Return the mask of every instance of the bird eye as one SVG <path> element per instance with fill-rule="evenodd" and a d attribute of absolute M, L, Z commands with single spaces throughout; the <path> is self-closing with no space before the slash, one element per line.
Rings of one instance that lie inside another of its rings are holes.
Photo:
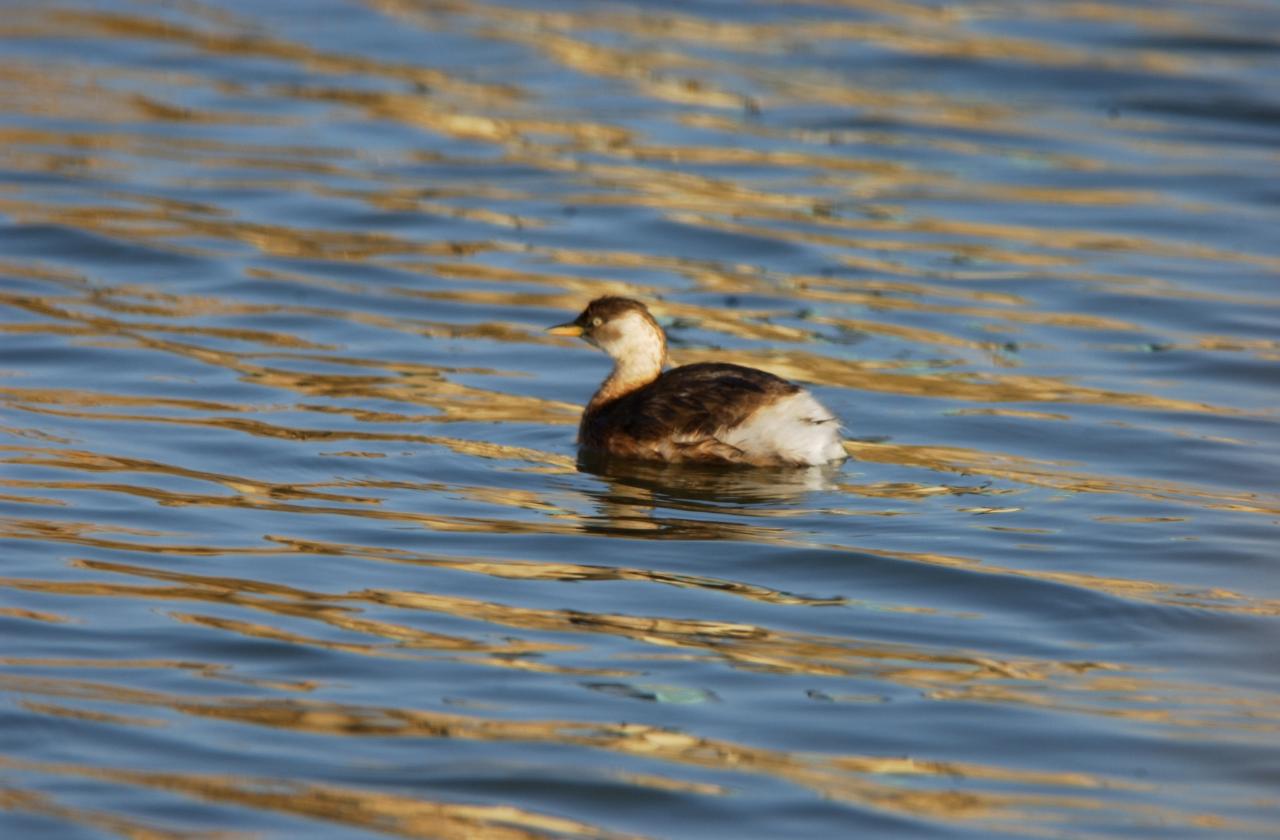
<path fill-rule="evenodd" d="M 597 316 L 592 319 L 592 326 L 596 327 L 600 326 L 604 322 L 602 318 Z"/>

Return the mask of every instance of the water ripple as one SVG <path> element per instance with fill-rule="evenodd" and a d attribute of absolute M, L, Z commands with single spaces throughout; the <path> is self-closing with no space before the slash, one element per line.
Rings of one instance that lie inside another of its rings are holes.
<path fill-rule="evenodd" d="M 1276 12 L 1265 4 L 782 2 L 729 6 L 406 0 L 281 3 L 11 3 L 0 25 L 0 618 L 11 642 L 0 657 L 0 833 L 36 837 L 85 831 L 129 837 L 374 836 L 514 839 L 871 836 L 1270 836 L 1276 823 L 1274 626 L 1280 607 L 1273 555 L 1280 505 L 1273 365 L 1279 357 L 1275 217 Z M 574 457 L 573 427 L 606 362 L 597 352 L 543 330 L 605 293 L 644 298 L 668 333 L 674 363 L 737 360 L 807 384 L 845 421 L 850 461 L 828 469 L 725 471 Z"/>

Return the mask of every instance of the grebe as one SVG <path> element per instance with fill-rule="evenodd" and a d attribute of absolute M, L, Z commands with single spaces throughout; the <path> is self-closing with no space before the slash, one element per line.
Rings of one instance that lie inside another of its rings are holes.
<path fill-rule="evenodd" d="M 645 460 L 777 466 L 818 465 L 845 458 L 838 419 L 806 390 L 765 371 L 728 363 L 697 363 L 662 371 L 667 352 L 664 332 L 643 304 L 628 298 L 606 296 L 592 301 L 574 321 L 548 328 L 551 334 L 581 337 L 610 356 L 615 366 L 585 408 L 579 428 L 579 444 L 584 451 Z"/>

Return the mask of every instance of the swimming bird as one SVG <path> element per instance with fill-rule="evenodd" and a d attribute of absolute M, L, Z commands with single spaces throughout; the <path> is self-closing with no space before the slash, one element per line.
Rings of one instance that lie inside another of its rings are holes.
<path fill-rule="evenodd" d="M 696 363 L 663 371 L 666 355 L 666 336 L 644 304 L 629 298 L 606 296 L 594 300 L 572 321 L 549 328 L 551 334 L 580 337 L 605 352 L 614 361 L 613 369 L 588 403 L 580 422 L 578 442 L 583 451 L 652 461 L 791 466 L 825 464 L 846 457 L 837 417 L 804 389 L 769 372 L 730 363 Z"/>

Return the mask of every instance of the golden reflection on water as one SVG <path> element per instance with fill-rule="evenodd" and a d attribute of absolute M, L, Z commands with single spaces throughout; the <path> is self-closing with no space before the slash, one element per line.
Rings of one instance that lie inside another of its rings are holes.
<path fill-rule="evenodd" d="M 226 831 L 203 831 L 171 830 L 158 827 L 152 823 L 125 818 L 109 812 L 72 807 L 60 804 L 53 798 L 37 792 L 7 786 L 0 789 L 0 810 L 11 812 L 22 812 L 52 817 L 106 831 L 134 840 L 229 840 L 246 837 L 241 833 Z M 27 763 L 13 763 L 0 756 L 0 765 L 12 768 L 32 769 L 34 765 Z"/>
<path fill-rule="evenodd" d="M 1025 372 L 1019 343 L 1045 353 L 1078 349 L 1077 337 L 1120 355 L 1154 335 L 1149 350 L 1273 362 L 1280 340 L 1152 321 L 1142 303 L 1275 310 L 1275 300 L 1144 273 L 1133 265 L 1185 265 L 1207 275 L 1280 270 L 1280 258 L 1242 246 L 1112 229 L 1110 214 L 1176 209 L 1188 220 L 1215 214 L 1221 205 L 1159 184 L 1222 151 L 1162 116 L 1066 121 L 1016 97 L 967 97 L 770 59 L 851 41 L 901 57 L 1079 72 L 1118 71 L 1183 85 L 1200 65 L 1179 50 L 1085 48 L 975 25 L 981 21 L 1119 23 L 1152 37 L 1195 37 L 1199 15 L 1085 2 L 947 7 L 896 0 L 842 0 L 860 19 L 822 20 L 807 2 L 784 20 L 743 22 L 668 11 L 555 11 L 463 0 L 370 0 L 364 5 L 412 31 L 458 33 L 533 54 L 580 85 L 602 85 L 653 108 L 651 124 L 548 103 L 538 86 L 310 45 L 202 3 L 182 3 L 182 17 L 32 7 L 6 13 L 0 37 L 19 44 L 70 39 L 198 57 L 179 71 L 40 60 L 15 53 L 0 60 L 0 112 L 25 118 L 0 126 L 0 167 L 35 178 L 0 183 L 0 213 L 13 228 L 49 228 L 150 256 L 231 263 L 245 286 L 193 292 L 176 280 L 69 268 L 51 251 L 0 260 L 5 340 L 41 347 L 134 351 L 155 367 L 145 387 L 90 375 L 65 383 L 6 370 L 0 501 L 28 512 L 0 520 L 0 538 L 52 551 L 57 571 L 6 571 L 0 593 L 40 597 L 39 606 L 0 606 L 0 619 L 34 630 L 96 629 L 74 602 L 147 607 L 163 629 L 366 661 L 627 681 L 671 661 L 797 679 L 855 678 L 924 701 L 1128 723 L 1144 734 L 1243 743 L 1280 732 L 1271 696 L 1103 657 L 1006 656 L 971 647 L 784 629 L 788 616 L 870 612 L 985 623 L 984 614 L 758 583 L 730 565 L 715 574 L 674 571 L 600 546 L 762 546 L 1049 584 L 1141 605 L 1233 619 L 1280 616 L 1280 601 L 1236 589 L 1082 571 L 1060 553 L 1009 561 L 951 551 L 886 547 L 871 528 L 833 544 L 840 523 L 920 523 L 962 513 L 989 534 L 1053 537 L 1018 515 L 1037 510 L 1036 490 L 1105 497 L 1176 513 L 1093 514 L 1086 525 L 1167 528 L 1209 513 L 1280 517 L 1280 494 L 1144 476 L 1139 466 L 1017 455 L 992 445 L 851 440 L 844 470 L 747 475 L 577 461 L 567 453 L 579 403 L 530 394 L 557 377 L 534 353 L 580 351 L 540 331 L 548 311 L 572 311 L 602 293 L 644 297 L 671 330 L 675 363 L 730 359 L 836 392 L 847 406 L 881 397 L 925 399 L 941 414 L 1010 423 L 1029 436 L 1084 428 L 1076 409 L 1095 408 L 1154 439 L 1251 446 L 1207 424 L 1271 416 L 1221 390 L 1204 400 L 1150 379 Z M 1172 803 L 1198 801 L 1186 787 L 1143 783 L 1126 774 L 1036 770 L 1007 763 L 777 749 L 678 727 L 565 717 L 480 715 L 327 700 L 335 678 L 251 676 L 234 661 L 11 654 L 0 658 L 0 690 L 34 719 L 65 725 L 176 733 L 191 719 L 336 738 L 434 739 L 583 748 L 586 756 L 660 761 L 655 772 L 592 768 L 632 787 L 721 799 L 738 794 L 727 781 L 684 778 L 694 771 L 757 775 L 841 802 L 992 831 L 1052 836 L 1105 815 L 1129 825 L 1261 831 L 1267 828 Z M 300 780 L 10 757 L 0 807 L 145 840 L 245 835 L 180 829 L 63 802 L 31 786 L 41 775 L 91 781 L 410 837 L 476 838 L 637 837 L 539 809 L 448 801 Z M 563 235 L 559 213 L 636 213 L 699 236 L 820 254 L 841 271 L 789 270 L 728 244 L 715 259 L 682 256 L 648 240 L 583 244 Z M 140 441 L 172 431 L 237 435 L 282 454 L 319 442 L 344 459 L 320 479 L 237 461 L 201 467 L 138 455 Z M 424 573 L 403 584 L 322 588 L 235 575 L 219 563 L 327 557 Z M 423 139 L 391 150 L 341 146 L 316 132 L 316 108 Z M 211 534 L 159 526 L 155 511 L 271 515 L 272 533 Z M 442 537 L 541 539 L 583 547 L 551 559 L 434 548 Z M 393 462 L 395 450 L 454 457 L 464 477 L 377 475 L 364 462 Z M 777 622 L 684 615 L 661 600 L 673 592 L 731 600 Z M 253 697 L 158 690 L 133 672 L 186 675 L 261 693 Z M 342 214 L 295 217 L 238 203 L 237 191 L 342 207 Z M 315 522 L 414 534 L 415 549 L 343 542 Z M 227 62 L 273 62 L 298 81 L 232 82 L 217 69 Z M 166 387 L 175 364 L 236 384 L 219 395 Z M 643 607 L 595 606 L 613 583 L 660 593 Z M 503 584 L 483 595 L 435 588 L 438 573 Z M 975 164 L 1022 155 L 1030 175 L 1014 183 Z M 344 223 L 351 209 L 437 226 Z M 139 520 L 97 521 L 83 508 L 145 510 Z M 508 177 L 520 168 L 558 185 L 550 212 L 541 184 Z M 791 109 L 819 109 L 828 125 L 772 118 Z M 469 177 L 437 182 L 414 168 L 452 165 Z M 1274 151 L 1238 147 L 1240 161 L 1274 166 Z M 404 340 L 392 349 L 347 340 L 370 332 Z M 1044 208 L 1076 208 L 1071 224 L 1039 221 Z M 832 703 L 864 703 L 880 695 L 814 692 Z M 1042 286 L 1085 288 L 1084 302 L 1040 291 Z M 560 445 L 508 431 L 556 428 Z M 571 607 L 531 600 L 556 584 Z M 1068 185 L 1038 177 L 1044 172 L 1092 176 Z M 1153 155 L 1128 171 L 1112 156 Z M 46 181 L 92 188 L 48 193 Z"/>
<path fill-rule="evenodd" d="M 561 146 L 539 138 L 568 138 L 570 148 L 641 159 L 665 156 L 649 154 L 630 134 L 607 126 L 573 122 L 559 123 L 521 116 L 521 96 L 514 88 L 465 82 L 435 71 L 315 53 L 304 46 L 260 38 L 228 38 L 120 15 L 63 12 L 50 25 L 83 27 L 95 35 L 142 37 L 190 45 L 216 53 L 227 52 L 296 61 L 321 74 L 359 73 L 422 84 L 427 92 L 411 95 L 305 89 L 282 92 L 293 96 L 334 98 L 377 115 L 469 140 L 513 146 L 511 153 L 542 166 L 557 167 L 568 160 Z M 800 218 L 817 227 L 834 226 L 869 231 L 910 231 L 912 248 L 929 247 L 913 235 L 923 233 L 1018 241 L 1057 251 L 1123 249 L 1168 256 L 1225 261 L 1244 260 L 1275 268 L 1280 262 L 1259 256 L 1090 231 L 1062 231 L 923 218 L 906 222 L 841 218 L 822 213 L 807 213 Z M 676 213 L 690 213 L 682 197 L 701 195 L 720 215 L 730 210 L 735 218 L 761 218 L 760 213 L 791 207 L 813 210 L 814 200 L 750 188 L 722 178 L 709 179 L 647 166 L 623 167 L 574 161 L 573 168 L 592 181 L 605 182 L 620 200 L 643 199 L 647 204 Z M 463 3 L 447 11 L 486 18 L 491 36 L 528 39 L 577 71 L 607 76 L 619 72 L 607 49 L 567 38 L 562 32 L 602 26 L 641 36 L 646 25 L 658 23 L 664 38 L 678 37 L 683 30 L 666 17 L 550 14 Z M 419 251 L 423 246 L 386 237 L 327 230 L 323 240 L 281 227 L 185 219 L 190 234 L 234 236 L 275 255 L 323 254 L 331 258 L 371 257 L 386 250 Z M 742 107 L 743 96 L 722 94 L 704 82 L 657 82 L 657 94 L 676 91 L 679 101 L 712 99 L 708 106 Z M 661 80 L 672 52 L 629 53 L 621 65 L 627 77 Z M 751 163 L 779 168 L 847 166 L 848 157 L 814 155 L 802 160 L 792 156 L 771 159 L 757 156 Z M 1092 204 L 1120 204 L 1143 200 L 1141 194 L 1106 189 L 1072 194 Z M 825 79 L 822 85 L 787 86 L 786 100 L 819 90 L 826 99 L 851 88 L 847 80 Z M 722 163 L 741 162 L 742 150 L 702 147 L 664 154 L 680 161 L 719 153 Z M 1045 254 L 1018 254 L 985 246 L 982 257 L 1017 264 L 1030 260 L 1049 265 L 1057 259 Z M 913 180 L 937 176 L 909 171 L 879 173 L 891 189 L 910 185 Z M 993 48 L 1005 58 L 1051 61 L 1052 51 L 1024 55 L 1009 41 Z M 954 123 L 957 116 L 934 101 L 919 104 L 917 110 Z M 794 235 L 812 242 L 817 232 L 790 232 L 773 225 L 760 233 L 770 237 Z M 989 107 L 972 113 L 971 124 L 989 129 L 994 114 Z M 479 212 L 473 218 L 488 219 L 501 228 L 514 222 L 510 215 Z M 76 219 L 74 212 L 68 220 L 100 226 L 114 223 L 117 236 L 130 232 L 108 219 Z M 418 4 L 377 4 L 392 13 L 411 13 Z M 1039 201 L 1043 194 L 1003 192 L 1008 200 Z M 780 35 L 750 27 L 750 44 Z M 702 226 L 726 225 L 725 219 L 703 214 L 695 220 Z M 173 236 L 172 219 L 153 227 L 153 235 Z M 939 242 L 936 247 L 959 248 L 955 254 L 977 255 L 972 244 L 951 246 Z M 102 107 L 97 95 L 85 98 L 84 108 Z M 860 37 L 875 41 L 887 32 L 864 31 Z M 879 236 L 874 247 L 882 249 L 893 243 Z M 572 42 L 574 49 L 556 48 Z M 132 233 L 147 235 L 145 227 Z"/>
<path fill-rule="evenodd" d="M 262 623 L 180 612 L 167 612 L 171 619 L 225 632 L 360 655 L 406 657 L 446 654 L 462 662 L 551 673 L 627 677 L 630 669 L 569 668 L 544 660 L 583 647 L 576 639 L 582 635 L 605 634 L 660 648 L 713 657 L 738 668 L 782 674 L 873 677 L 923 692 L 934 699 L 995 701 L 1139 720 L 1196 729 L 1277 731 L 1280 719 L 1264 698 L 1250 700 L 1206 686 L 1171 683 L 1153 676 L 1129 674 L 1120 679 L 1095 680 L 1095 672 L 1126 672 L 1125 667 L 1098 661 L 1000 660 L 958 651 L 934 651 L 908 646 L 779 631 L 753 624 L 670 617 L 591 612 L 587 610 L 531 608 L 436 593 L 377 589 L 329 594 L 255 580 L 180 573 L 130 564 L 80 560 L 72 566 L 90 571 L 162 581 L 171 585 L 151 586 L 100 581 L 45 581 L 9 578 L 0 581 L 5 588 L 63 596 L 207 602 L 234 606 L 291 621 L 304 620 L 378 640 L 373 643 L 337 642 Z M 517 630 L 539 638 L 506 635 L 501 643 L 426 631 L 393 621 L 363 617 L 360 613 L 380 607 L 441 614 Z M 1147 582 L 1091 579 L 1086 576 L 1045 574 L 1033 576 L 1144 599 L 1161 589 Z M 596 573 L 578 580 L 640 579 L 662 584 L 721 588 L 719 582 L 632 572 L 569 568 L 568 573 Z M 839 605 L 842 599 L 807 599 L 729 587 L 729 593 L 782 605 L 819 607 Z M 427 560 L 426 564 L 485 574 L 505 575 L 501 564 Z M 957 558 L 914 557 L 920 562 L 965 565 Z M 541 579 L 564 579 L 561 564 L 551 564 Z M 353 547 L 320 547 L 321 552 L 363 553 Z M 530 564 L 519 564 L 516 576 L 530 578 Z M 1015 570 L 986 569 L 993 574 L 1019 574 Z M 418 561 L 399 555 L 397 562 Z"/>
<path fill-rule="evenodd" d="M 430 801 L 407 796 L 364 791 L 359 789 L 260 778 L 133 771 L 128 769 L 14 760 L 0 756 L 0 766 L 12 769 L 90 779 L 172 793 L 212 803 L 243 806 L 312 818 L 404 837 L 449 840 L 536 840 L 549 837 L 568 836 L 609 840 L 637 840 L 637 836 L 608 831 L 589 824 L 511 806 L 491 806 Z M 208 833 L 170 832 L 100 813 L 68 809 L 23 792 L 0 790 L 0 805 L 63 817 L 143 839 L 249 837 L 231 832 Z"/>
<path fill-rule="evenodd" d="M 759 499 L 778 504 L 794 502 L 801 494 L 832 485 L 827 475 L 810 471 L 780 477 L 673 471 L 646 467 L 632 468 L 600 499 L 600 517 L 586 516 L 539 492 L 426 483 L 347 481 L 336 486 L 365 493 L 335 493 L 323 488 L 276 483 L 83 452 L 4 447 L 4 462 L 83 471 L 174 476 L 217 484 L 231 495 L 173 491 L 134 483 L 98 481 L 0 480 L 0 486 L 33 490 L 83 490 L 139 496 L 167 506 L 221 506 L 410 523 L 437 532 L 532 534 L 605 533 L 620 537 L 732 540 L 800 547 L 816 545 L 781 528 L 724 519 L 681 518 L 670 514 L 683 509 L 693 514 L 718 513 L 719 508 L 704 501 L 740 498 L 752 505 L 746 515 L 758 519 L 802 515 L 804 510 L 759 505 Z M 849 443 L 850 453 L 861 460 L 929 468 L 933 472 L 988 475 L 1030 485 L 1079 492 L 1117 494 L 1236 512 L 1272 515 L 1280 510 L 1280 501 L 1255 494 L 1230 494 L 1169 482 L 1141 482 L 1083 474 L 1029 459 L 953 448 Z M 1015 569 L 965 558 L 857 547 L 860 551 L 917 562 L 967 568 L 983 574 L 1008 575 L 1062 583 L 1129 598 L 1259 615 L 1280 614 L 1280 604 L 1222 588 L 1206 589 L 1159 582 L 1040 569 Z M 503 577 L 555 579 L 604 578 L 693 583 L 700 577 L 672 577 L 646 570 L 576 564 L 522 564 L 460 561 L 343 547 L 341 552 L 411 560 Z M 535 519 L 431 514 L 389 507 L 375 492 L 391 488 L 453 493 L 503 509 L 537 515 Z M 106 547 L 140 547 L 159 553 L 210 553 L 193 546 L 146 546 L 89 536 L 97 528 L 11 520 L 0 529 L 7 536 Z M 879 483 L 838 485 L 842 490 L 863 497 L 914 503 L 939 496 L 1008 495 L 1011 490 L 968 484 Z M 334 434 L 334 439 L 399 440 L 444 444 L 472 456 L 539 461 L 560 471 L 570 471 L 569 460 L 521 450 L 423 436 L 363 435 Z M 767 600 L 785 596 L 731 582 L 701 579 L 710 588 Z M 1019 510 L 1016 505 L 960 505 L 957 510 L 986 513 Z M 320 542 L 283 538 L 296 549 L 316 550 Z M 261 432 L 261 424 L 218 424 L 223 427 Z M 651 487 L 663 490 L 662 513 L 657 513 Z M 865 514 L 901 516 L 911 511 L 890 509 Z M 295 431 L 271 435 L 292 438 L 319 434 Z M 821 512 L 840 516 L 839 508 Z M 845 552 L 850 546 L 829 546 Z"/>
<path fill-rule="evenodd" d="M 257 383 L 289 389 L 307 396 L 358 396 L 429 405 L 440 412 L 431 420 L 470 419 L 509 420 L 570 423 L 576 418 L 576 407 L 463 386 L 450 379 L 451 374 L 461 372 L 493 374 L 497 371 L 455 371 L 423 365 L 333 356 L 326 359 L 344 365 L 381 370 L 381 375 L 347 375 L 294 371 L 258 362 L 265 355 L 220 350 L 152 336 L 148 332 L 183 332 L 182 328 L 148 325 L 83 315 L 44 301 L 7 295 L 2 298 L 13 306 L 81 325 L 85 335 L 116 335 L 149 347 L 233 370 Z M 883 364 L 840 360 L 805 351 L 736 353 L 741 360 L 796 380 L 863 390 L 987 402 L 1042 402 L 1109 405 L 1177 412 L 1236 413 L 1235 409 L 1187 400 L 1077 386 L 1058 378 L 1002 375 L 896 373 Z M 707 308 L 659 306 L 657 311 L 697 319 L 703 327 L 753 339 L 793 341 L 804 338 L 804 333 L 717 314 Z M 298 346 L 298 342 L 265 333 L 186 328 L 189 334 L 232 338 L 281 346 Z M 520 304 L 519 296 L 465 292 L 421 293 L 432 298 L 481 303 Z M 584 298 L 568 295 L 532 297 L 528 304 L 574 308 Z M 7 390 L 7 396 L 29 402 L 65 402 L 48 392 Z M 722 357 L 721 352 L 682 350 L 672 355 L 679 364 Z M 958 314 L 981 315 L 985 312 L 949 308 Z M 270 358 L 288 362 L 289 354 L 272 353 Z M 326 360 L 324 355 L 308 354 L 297 359 Z M 1073 326 L 1084 326 L 1083 319 L 1072 316 Z M 386 414 L 387 419 L 423 419 Z M 1046 322 L 1060 322 L 1063 316 L 1050 316 Z M 853 330 L 855 325 L 829 322 Z M 101 398 L 112 405 L 112 396 Z"/>
<path fill-rule="evenodd" d="M 1226 492 L 1168 481 L 1141 480 L 1090 474 L 1061 469 L 1065 464 L 1049 463 L 1007 454 L 978 452 L 955 447 L 906 445 L 881 443 L 851 442 L 845 446 L 855 458 L 872 462 L 925 466 L 938 471 L 985 475 L 1031 485 L 1076 492 L 1131 495 L 1138 498 L 1193 505 L 1205 508 L 1273 516 L 1280 513 L 1280 496 L 1253 492 Z"/>
<path fill-rule="evenodd" d="M 894 812 L 993 825 L 1036 819 L 1036 809 L 1114 811 L 1132 818 L 1157 815 L 1165 823 L 1184 824 L 1216 816 L 1128 805 L 1078 794 L 959 792 L 953 789 L 910 789 L 884 779 L 933 777 L 950 782 L 965 779 L 1039 788 L 1094 789 L 1132 787 L 1122 781 L 1081 773 L 1024 772 L 978 764 L 864 756 L 785 753 L 641 724 L 602 724 L 566 721 L 500 720 L 408 709 L 364 707 L 299 700 L 255 700 L 227 698 L 217 703 L 80 681 L 3 677 L 0 683 L 29 693 L 115 702 L 170 710 L 181 714 L 333 736 L 439 738 L 487 741 L 546 742 L 584 746 L 600 751 L 662 759 L 677 765 L 767 775 L 812 789 L 826 797 L 874 806 Z M 380 818 L 448 807 L 397 796 L 364 794 L 359 802 L 346 800 L 355 792 L 316 786 L 256 781 L 251 788 L 225 779 L 183 774 L 153 774 L 80 765 L 54 765 L 0 757 L 3 766 L 88 777 L 157 788 L 219 801 L 247 802 L 256 806 L 314 814 L 322 801 L 327 817 L 354 825 L 356 814 Z M 525 814 L 530 827 L 542 830 L 587 830 L 585 825 Z M 267 800 L 250 792 L 265 786 L 282 788 Z M 676 778 L 663 786 L 681 785 Z"/>

